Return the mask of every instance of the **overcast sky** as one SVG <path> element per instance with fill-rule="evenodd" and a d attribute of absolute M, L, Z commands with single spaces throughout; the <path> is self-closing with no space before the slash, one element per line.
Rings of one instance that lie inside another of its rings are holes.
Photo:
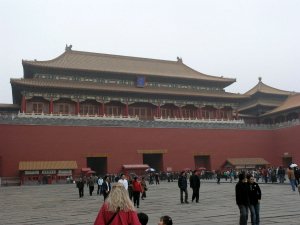
<path fill-rule="evenodd" d="M 23 78 L 22 59 L 35 60 L 50 60 L 63 53 L 66 44 L 73 44 L 73 50 L 170 60 L 176 60 L 177 56 L 182 57 L 185 64 L 200 72 L 211 75 L 236 78 L 237 82 L 229 86 L 226 91 L 238 93 L 244 93 L 256 85 L 260 75 L 265 84 L 284 90 L 300 92 L 300 1 L 296 0 L 160 0 L 97 0 L 93 1 L 61 0 L 46 1 L 42 0 L 0 0 L 0 61 L 0 103 L 12 103 L 10 78 Z"/>

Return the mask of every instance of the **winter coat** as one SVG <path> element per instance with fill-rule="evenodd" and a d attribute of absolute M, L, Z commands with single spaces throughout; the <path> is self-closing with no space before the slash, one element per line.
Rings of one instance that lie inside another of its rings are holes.
<path fill-rule="evenodd" d="M 242 183 L 244 182 L 240 181 L 236 184 L 235 191 L 236 197 L 236 201 L 237 205 L 243 205 L 247 206 L 251 203 L 249 201 L 248 184 L 246 183 Z"/>
<path fill-rule="evenodd" d="M 187 188 L 187 180 L 186 176 L 181 176 L 183 175 L 179 176 L 178 183 L 178 187 L 182 190 L 188 189 Z"/>
<path fill-rule="evenodd" d="M 254 182 L 255 183 L 248 183 L 248 189 L 249 187 L 248 191 L 250 204 L 255 205 L 258 203 L 258 200 L 261 200 L 261 190 L 258 184 Z"/>
<path fill-rule="evenodd" d="M 136 211 L 128 211 L 126 212 L 122 210 L 120 210 L 110 224 L 111 225 L 141 225 L 138 218 L 137 213 Z M 94 223 L 94 225 L 106 225 L 110 219 L 111 219 L 115 212 L 108 211 L 108 207 L 107 203 L 104 203 L 101 208 L 96 219 Z"/>

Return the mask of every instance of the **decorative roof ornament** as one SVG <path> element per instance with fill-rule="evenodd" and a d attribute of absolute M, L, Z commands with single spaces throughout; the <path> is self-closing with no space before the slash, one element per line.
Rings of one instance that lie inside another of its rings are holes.
<path fill-rule="evenodd" d="M 177 62 L 179 63 L 183 63 L 183 62 L 182 58 L 177 56 Z"/>
<path fill-rule="evenodd" d="M 69 47 L 66 43 L 65 51 L 71 51 L 72 49 L 72 45 L 69 45 Z"/>
<path fill-rule="evenodd" d="M 259 82 L 262 82 L 262 77 L 260 75 L 258 78 Z"/>

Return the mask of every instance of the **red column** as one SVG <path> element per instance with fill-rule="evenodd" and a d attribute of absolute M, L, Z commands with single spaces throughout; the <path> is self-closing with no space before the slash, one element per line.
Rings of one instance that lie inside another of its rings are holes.
<path fill-rule="evenodd" d="M 239 118 L 239 114 L 237 109 L 236 111 L 236 118 L 238 121 Z"/>
<path fill-rule="evenodd" d="M 198 118 L 202 119 L 202 107 L 200 107 L 199 110 L 200 117 Z"/>
<path fill-rule="evenodd" d="M 182 118 L 183 118 L 182 111 L 182 107 L 179 107 L 179 117 Z"/>
<path fill-rule="evenodd" d="M 102 115 L 101 114 L 101 102 L 98 106 L 98 116 Z"/>
<path fill-rule="evenodd" d="M 80 104 L 78 99 L 76 105 L 76 110 L 75 114 L 77 114 L 77 116 L 80 112 Z"/>
<path fill-rule="evenodd" d="M 125 111 L 125 116 L 128 117 L 129 113 L 128 101 L 126 102 Z"/>
<path fill-rule="evenodd" d="M 24 94 L 22 97 L 21 110 L 22 113 L 26 113 L 26 100 Z"/>
<path fill-rule="evenodd" d="M 53 114 L 53 99 L 51 96 L 49 107 L 49 114 Z"/>
<path fill-rule="evenodd" d="M 105 106 L 103 101 L 102 103 L 102 116 L 106 115 L 105 114 Z"/>
<path fill-rule="evenodd" d="M 157 113 L 157 117 L 160 118 L 161 117 L 161 113 L 160 104 L 158 104 Z"/>

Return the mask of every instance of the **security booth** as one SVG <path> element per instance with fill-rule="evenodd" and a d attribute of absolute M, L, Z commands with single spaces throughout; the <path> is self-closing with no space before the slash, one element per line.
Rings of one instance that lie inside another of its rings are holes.
<path fill-rule="evenodd" d="M 43 184 L 64 183 L 68 183 L 68 178 L 74 176 L 75 169 L 77 169 L 77 161 L 20 161 L 19 164 L 19 171 L 21 180 L 21 184 L 31 185 L 32 184 Z"/>

